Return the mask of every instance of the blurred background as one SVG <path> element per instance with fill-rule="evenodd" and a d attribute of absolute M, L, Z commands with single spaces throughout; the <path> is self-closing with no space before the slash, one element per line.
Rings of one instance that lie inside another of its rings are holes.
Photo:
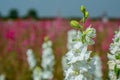
<path fill-rule="evenodd" d="M 71 21 L 70 20 L 74 19 L 80 21 L 83 15 L 80 11 L 80 7 L 81 5 L 85 5 L 90 14 L 90 18 L 86 21 L 85 25 L 86 29 L 90 24 L 96 29 L 97 33 L 97 35 L 95 39 L 95 44 L 92 46 L 90 46 L 90 50 L 100 55 L 102 62 L 103 77 L 104 79 L 102 80 L 108 79 L 107 53 L 109 53 L 109 46 L 112 41 L 112 39 L 114 35 L 114 31 L 119 30 L 120 22 L 120 8 L 119 10 L 120 4 L 119 6 L 120 1 L 118 0 L 98 0 L 94 1 L 88 0 L 50 0 L 52 1 L 44 0 L 0 0 L 0 74 L 5 74 L 6 76 L 6 80 L 32 80 L 31 74 L 33 73 L 29 70 L 29 66 L 26 57 L 26 52 L 29 48 L 33 49 L 38 64 L 37 65 L 41 66 L 41 60 L 42 50 L 41 45 L 43 44 L 44 38 L 44 37 L 48 35 L 53 42 L 53 48 L 56 62 L 54 68 L 55 69 L 54 74 L 54 80 L 62 80 L 64 79 L 61 61 L 62 56 L 64 56 L 67 52 L 67 31 L 71 30 L 72 29 L 69 23 Z"/>

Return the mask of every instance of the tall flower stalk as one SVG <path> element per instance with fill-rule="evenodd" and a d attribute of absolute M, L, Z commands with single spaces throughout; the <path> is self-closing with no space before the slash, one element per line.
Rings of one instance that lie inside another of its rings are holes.
<path fill-rule="evenodd" d="M 111 43 L 110 48 L 110 53 L 108 53 L 108 57 L 109 61 L 108 60 L 109 72 L 109 76 L 110 80 L 120 80 L 120 30 L 118 31 L 116 31 L 115 34 L 113 41 L 113 43 Z"/>
<path fill-rule="evenodd" d="M 27 54 L 27 58 L 30 69 L 31 71 L 32 69 L 32 74 L 33 80 L 42 80 L 42 73 L 41 68 L 36 65 L 37 63 L 37 61 L 36 60 L 32 49 L 28 49 Z"/>
<path fill-rule="evenodd" d="M 50 41 L 48 37 L 45 37 L 45 41 L 42 46 L 43 51 L 42 54 L 42 64 L 41 65 L 43 69 L 42 76 L 43 79 L 46 80 L 51 80 L 53 77 L 53 71 L 54 69 L 53 68 L 55 63 L 54 59 L 55 61 L 55 58 L 53 54 L 52 46 L 52 42 Z"/>
<path fill-rule="evenodd" d="M 100 59 L 99 55 L 95 55 L 93 58 L 94 64 L 94 80 L 102 80 L 102 63 Z"/>
<path fill-rule="evenodd" d="M 35 67 L 37 63 L 35 58 L 34 55 L 34 54 L 32 49 L 28 49 L 27 52 L 27 60 L 30 68 L 32 71 Z"/>
<path fill-rule="evenodd" d="M 94 41 L 91 39 L 94 38 L 96 35 L 96 30 L 90 26 L 85 30 L 84 27 L 85 22 L 89 15 L 88 11 L 86 10 L 85 6 L 81 6 L 81 10 L 84 16 L 82 19 L 83 24 L 81 26 L 78 21 L 74 20 L 71 21 L 71 26 L 78 29 L 79 31 L 77 33 L 77 37 L 73 39 L 73 40 L 75 44 L 74 43 L 73 48 L 71 48 L 68 52 L 65 57 L 66 59 L 67 65 L 69 66 L 68 69 L 65 70 L 65 80 L 92 80 L 93 78 L 93 71 L 94 71 L 91 65 L 91 62 L 92 58 L 91 60 L 90 55 L 92 51 L 89 51 L 87 50 L 88 46 L 94 44 Z"/>

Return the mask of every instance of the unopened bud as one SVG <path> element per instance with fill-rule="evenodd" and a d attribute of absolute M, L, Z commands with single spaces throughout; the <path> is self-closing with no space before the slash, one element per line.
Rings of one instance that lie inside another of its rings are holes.
<path fill-rule="evenodd" d="M 84 5 L 82 5 L 80 9 L 84 14 L 86 10 L 86 9 Z"/>
<path fill-rule="evenodd" d="M 80 28 L 79 22 L 78 22 L 74 20 L 73 19 L 70 23 L 72 27 L 76 28 Z"/>
<path fill-rule="evenodd" d="M 89 16 L 89 12 L 87 10 L 85 13 L 85 18 L 88 18 Z"/>

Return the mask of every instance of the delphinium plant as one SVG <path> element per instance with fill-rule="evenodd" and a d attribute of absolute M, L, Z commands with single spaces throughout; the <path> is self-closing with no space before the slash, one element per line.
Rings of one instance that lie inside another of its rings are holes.
<path fill-rule="evenodd" d="M 84 16 L 81 21 L 82 21 L 83 24 L 79 24 L 79 22 L 75 20 L 73 20 L 70 22 L 71 26 L 78 29 L 77 36 L 77 37 L 72 40 L 76 43 L 73 45 L 73 49 L 72 47 L 68 52 L 65 57 L 66 59 L 67 65 L 69 66 L 68 69 L 65 70 L 65 80 L 91 80 L 93 79 L 93 75 L 94 71 L 92 65 L 91 67 L 92 63 L 91 65 L 92 58 L 90 58 L 90 55 L 92 51 L 89 51 L 87 50 L 89 45 L 95 44 L 93 43 L 95 42 L 91 39 L 94 38 L 96 35 L 96 30 L 90 26 L 85 30 L 84 27 L 87 17 L 88 19 L 89 13 L 86 9 L 85 6 L 81 6 L 81 8 L 80 8 Z M 94 61 L 93 64 L 94 66 Z"/>
<path fill-rule="evenodd" d="M 72 41 L 73 39 L 77 38 L 77 35 L 78 31 L 74 29 L 72 29 L 68 31 L 67 34 L 68 35 L 67 38 L 67 49 L 70 50 L 71 50 L 76 42 Z M 64 55 L 62 58 L 62 66 L 63 70 L 67 71 L 65 70 L 67 70 L 69 66 L 67 65 L 67 61 Z M 65 76 L 65 73 L 64 74 Z"/>
<path fill-rule="evenodd" d="M 54 69 L 53 68 L 55 63 L 55 59 L 52 48 L 52 41 L 48 38 L 50 37 L 45 37 L 45 41 L 42 46 L 43 51 L 42 52 L 42 64 L 41 65 L 43 69 L 42 75 L 42 79 L 45 80 L 49 80 L 53 79 L 53 71 Z"/>
<path fill-rule="evenodd" d="M 108 63 L 109 69 L 109 76 L 110 80 L 120 80 L 120 30 L 118 31 L 116 31 L 115 34 L 113 41 L 114 42 L 110 44 L 110 53 L 108 53 L 108 59 L 109 59 Z"/>
<path fill-rule="evenodd" d="M 27 52 L 27 58 L 30 69 L 32 72 L 32 76 L 33 80 L 42 80 L 42 79 L 41 76 L 42 78 L 42 73 L 41 68 L 36 65 L 37 63 L 37 61 L 36 60 L 32 49 L 28 49 Z"/>
<path fill-rule="evenodd" d="M 30 68 L 32 71 L 35 67 L 37 63 L 32 49 L 28 49 L 27 52 L 27 60 Z"/>

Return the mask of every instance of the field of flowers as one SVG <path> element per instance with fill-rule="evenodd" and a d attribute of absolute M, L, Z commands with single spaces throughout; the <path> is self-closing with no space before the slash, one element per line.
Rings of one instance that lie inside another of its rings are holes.
<path fill-rule="evenodd" d="M 53 44 L 52 43 L 53 52 L 55 56 L 54 75 L 53 79 L 56 80 L 63 80 L 64 76 L 63 75 L 62 60 L 62 56 L 64 56 L 67 52 L 68 51 L 67 46 L 67 32 L 72 29 L 70 25 L 70 20 L 57 17 L 59 18 L 57 18 L 50 20 L 49 19 L 41 20 L 27 19 L 5 20 L 0 19 L 0 74 L 5 74 L 7 80 L 32 80 L 32 72 L 29 68 L 29 63 L 28 65 L 27 57 L 26 53 L 28 49 L 32 49 L 34 53 L 36 61 L 37 61 L 37 66 L 41 67 L 42 51 L 42 45 L 46 36 L 50 36 L 49 37 Z M 111 52 L 109 50 L 110 43 L 112 43 L 112 39 L 114 35 L 114 31 L 119 30 L 120 22 L 119 20 L 110 20 L 107 22 L 105 22 L 99 19 L 97 20 L 87 19 L 87 20 L 85 24 L 86 29 L 91 23 L 92 25 L 92 27 L 96 29 L 96 33 L 95 44 L 91 46 L 88 48 L 94 52 L 93 55 L 97 53 L 100 57 L 102 61 L 103 78 L 106 79 L 108 79 L 108 67 L 107 60 L 108 62 L 107 53 Z"/>

